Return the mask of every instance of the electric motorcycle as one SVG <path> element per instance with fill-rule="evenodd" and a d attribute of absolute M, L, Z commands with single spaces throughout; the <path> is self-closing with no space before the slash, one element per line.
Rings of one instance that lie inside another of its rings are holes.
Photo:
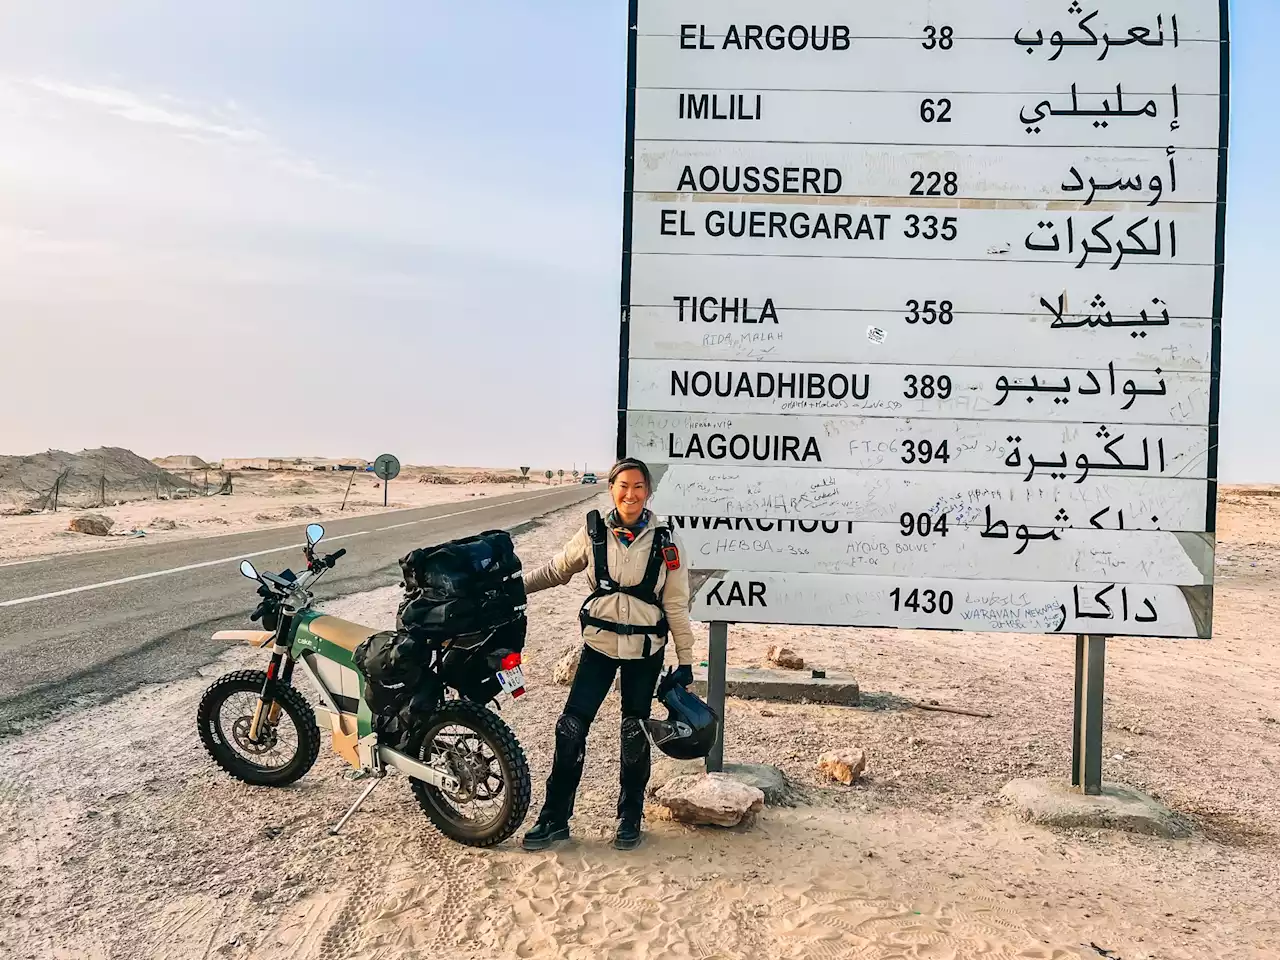
<path fill-rule="evenodd" d="M 336 834 L 390 770 L 406 775 L 413 795 L 436 828 L 457 842 L 482 848 L 502 842 L 518 829 L 527 814 L 531 795 L 530 775 L 524 751 L 508 725 L 491 709 L 525 693 L 520 651 L 509 649 L 500 630 L 459 644 L 446 639 L 430 641 L 421 683 L 415 684 L 413 713 L 393 738 L 368 701 L 369 683 L 357 665 L 373 641 L 393 635 L 314 610 L 311 588 L 346 552 L 344 548 L 326 556 L 315 551 L 325 529 L 314 522 L 306 528 L 306 572 L 300 577 L 287 569 L 278 574 L 258 571 L 248 559 L 241 562 L 241 574 L 257 583 L 261 602 L 250 618 L 269 629 L 217 631 L 214 640 L 246 642 L 271 654 L 265 670 L 241 670 L 220 677 L 206 691 L 197 710 L 199 736 L 214 762 L 232 776 L 251 785 L 283 787 L 303 777 L 317 760 L 321 743 L 319 718 L 331 734 L 332 750 L 352 768 L 354 778 L 371 778 L 365 790 L 330 832 Z M 308 679 L 320 702 L 315 706 L 292 684 L 299 673 Z"/>

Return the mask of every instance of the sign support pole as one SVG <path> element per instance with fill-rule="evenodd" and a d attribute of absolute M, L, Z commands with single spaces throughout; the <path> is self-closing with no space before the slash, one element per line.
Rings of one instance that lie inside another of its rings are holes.
<path fill-rule="evenodd" d="M 727 622 L 715 621 L 710 624 L 708 662 L 708 704 L 721 721 L 716 741 L 706 759 L 706 772 L 720 772 L 723 767 L 723 754 L 725 718 L 725 694 L 727 663 Z"/>
<path fill-rule="evenodd" d="M 1102 791 L 1103 704 L 1106 643 L 1107 637 L 1098 635 L 1076 635 L 1074 713 L 1072 763 L 1072 787 L 1088 795 L 1100 795 Z"/>

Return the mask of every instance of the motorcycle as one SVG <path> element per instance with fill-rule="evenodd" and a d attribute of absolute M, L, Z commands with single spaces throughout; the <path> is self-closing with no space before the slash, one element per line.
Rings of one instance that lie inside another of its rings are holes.
<path fill-rule="evenodd" d="M 520 652 L 506 649 L 497 630 L 464 652 L 470 670 L 450 670 L 448 644 L 434 640 L 422 690 L 415 694 L 413 720 L 390 745 L 368 700 L 369 682 L 358 667 L 358 650 L 380 631 L 314 610 L 311 588 L 347 551 L 317 554 L 325 529 L 314 522 L 306 528 L 306 572 L 300 577 L 287 569 L 278 574 L 258 571 L 248 559 L 240 563 L 241 574 L 259 584 L 260 605 L 251 616 L 270 629 L 217 631 L 214 640 L 248 643 L 271 654 L 266 670 L 239 670 L 220 677 L 206 691 L 196 712 L 200 739 L 215 763 L 230 775 L 253 786 L 283 787 L 303 777 L 318 759 L 321 738 L 316 709 L 331 734 L 333 751 L 354 769 L 354 779 L 371 778 L 370 784 L 329 833 L 336 834 L 391 770 L 407 776 L 413 795 L 435 827 L 454 841 L 483 848 L 508 839 L 526 818 L 531 796 L 530 774 L 524 751 L 508 725 L 491 708 L 525 693 Z M 297 671 L 307 678 L 319 698 L 318 709 L 292 684 Z M 473 808 L 488 809 L 488 816 L 469 815 Z"/>

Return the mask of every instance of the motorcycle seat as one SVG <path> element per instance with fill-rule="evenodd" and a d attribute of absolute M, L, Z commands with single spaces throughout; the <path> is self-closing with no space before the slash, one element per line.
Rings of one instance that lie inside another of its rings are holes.
<path fill-rule="evenodd" d="M 353 653 L 357 646 L 369 637 L 378 632 L 375 628 L 359 624 L 333 616 L 325 615 L 317 618 L 309 623 L 307 627 L 313 635 L 342 648 Z"/>

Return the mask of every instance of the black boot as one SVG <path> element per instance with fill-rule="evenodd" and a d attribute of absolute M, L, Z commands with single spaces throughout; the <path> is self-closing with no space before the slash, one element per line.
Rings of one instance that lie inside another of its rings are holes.
<path fill-rule="evenodd" d="M 644 796 L 650 774 L 650 745 L 641 720 L 636 717 L 624 717 L 622 721 L 620 752 L 620 789 L 617 813 L 620 822 L 614 844 L 617 849 L 631 849 L 638 845 L 640 838 Z"/>
<path fill-rule="evenodd" d="M 535 825 L 524 837 L 523 846 L 531 850 L 543 849 L 552 843 L 569 838 L 568 822 L 573 813 L 574 801 L 584 766 L 587 726 L 578 717 L 563 713 L 556 724 L 556 744 L 551 773 L 548 778 L 545 803 Z"/>
<path fill-rule="evenodd" d="M 629 815 L 619 822 L 614 842 L 614 848 L 621 850 L 628 850 L 633 849 L 639 845 L 641 837 L 641 817 Z"/>
<path fill-rule="evenodd" d="M 558 822 L 541 816 L 533 827 L 525 835 L 522 841 L 522 846 L 527 850 L 542 850 L 556 842 L 569 839 L 570 833 L 567 822 Z"/>

